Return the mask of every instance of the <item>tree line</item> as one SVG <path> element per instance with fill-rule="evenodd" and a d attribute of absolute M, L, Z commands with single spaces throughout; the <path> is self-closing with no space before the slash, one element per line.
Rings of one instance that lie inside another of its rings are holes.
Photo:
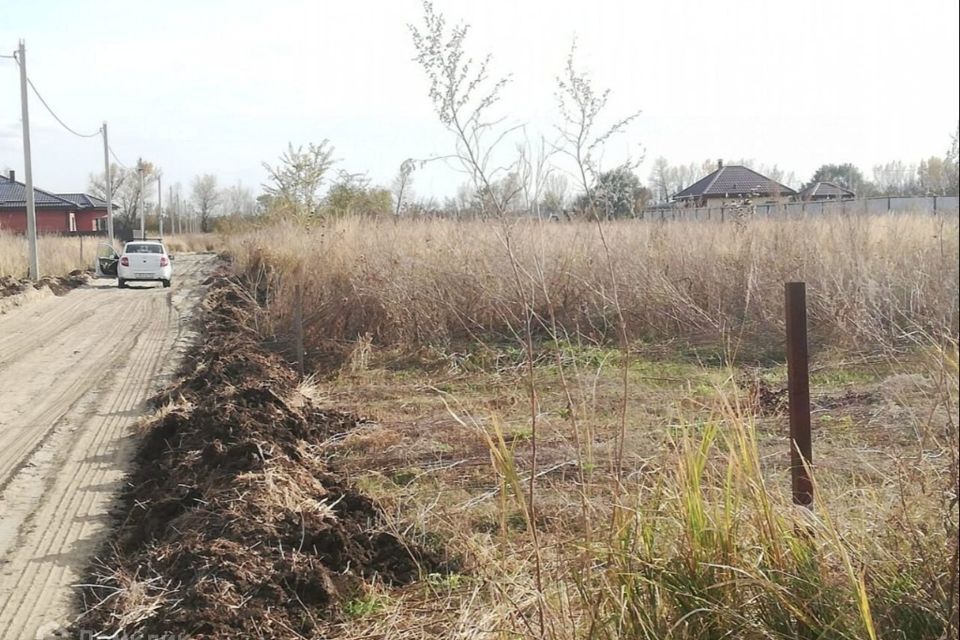
<path fill-rule="evenodd" d="M 161 216 L 169 230 L 205 232 L 255 218 L 323 219 L 346 216 L 387 217 L 441 216 L 445 217 L 528 216 L 541 219 L 599 218 L 610 219 L 636 216 L 654 202 L 669 202 L 675 194 L 718 168 L 719 160 L 672 164 L 663 156 L 653 160 L 645 183 L 639 175 L 642 154 L 612 167 L 602 167 L 604 145 L 614 136 L 625 135 L 640 111 L 612 119 L 605 108 L 611 90 L 595 88 L 589 75 L 576 67 L 576 41 L 571 47 L 564 67 L 556 78 L 554 98 L 559 115 L 550 132 L 530 137 L 524 124 L 508 124 L 506 116 L 495 112 L 510 76 L 492 76 L 492 56 L 473 58 L 464 47 L 470 25 L 451 25 L 425 0 L 422 24 L 408 25 L 416 54 L 414 58 L 428 81 L 428 93 L 439 120 L 452 136 L 452 151 L 441 157 L 403 160 L 389 187 L 375 184 L 366 174 L 340 169 L 330 140 L 296 146 L 291 142 L 274 163 L 262 162 L 267 177 L 258 196 L 241 184 L 221 188 L 214 174 L 197 175 L 186 188 L 178 183 L 168 186 L 161 211 L 156 198 L 161 171 L 149 161 L 132 168 L 111 165 L 117 227 L 123 231 L 139 227 L 141 205 L 153 229 Z M 792 171 L 746 159 L 727 161 L 752 168 L 771 179 L 798 190 L 814 182 L 829 181 L 852 190 L 860 197 L 887 195 L 945 195 L 958 193 L 958 134 L 954 134 L 946 155 L 928 157 L 915 164 L 896 161 L 874 166 L 869 179 L 852 163 L 824 164 L 804 183 Z M 434 161 L 444 161 L 466 176 L 453 195 L 440 198 L 415 194 L 416 172 Z M 103 174 L 91 176 L 90 191 L 104 198 Z"/>
<path fill-rule="evenodd" d="M 133 168 L 111 163 L 110 168 L 115 230 L 121 237 L 140 227 L 141 211 L 149 229 L 157 229 L 162 216 L 164 229 L 174 233 L 209 232 L 226 220 L 256 216 L 257 203 L 252 190 L 240 183 L 224 187 L 219 186 L 217 175 L 203 174 L 194 177 L 186 188 L 178 182 L 167 186 L 161 195 L 162 173 L 157 164 L 141 159 Z M 93 195 L 105 200 L 106 194 L 104 173 L 90 175 L 88 191 Z"/>
<path fill-rule="evenodd" d="M 185 189 L 179 182 L 167 186 L 162 199 L 164 227 L 174 232 L 207 232 L 257 217 L 309 219 L 357 215 L 369 217 L 403 216 L 478 217 L 496 201 L 505 214 L 553 219 L 567 219 L 583 215 L 591 202 L 604 218 L 632 217 L 654 202 L 668 202 L 673 195 L 720 167 L 718 159 L 672 165 L 664 156 L 654 159 L 645 185 L 631 165 L 598 172 L 588 189 L 573 189 L 567 173 L 540 168 L 538 177 L 532 162 L 523 163 L 479 188 L 466 181 L 450 197 L 418 197 L 413 189 L 415 170 L 424 163 L 404 160 L 390 187 L 374 185 L 366 174 L 335 170 L 334 149 L 329 140 L 297 147 L 290 144 L 275 164 L 263 163 L 267 178 L 259 195 L 240 183 L 222 188 L 214 174 L 198 174 Z M 895 161 L 874 166 L 870 180 L 852 163 L 824 164 L 804 183 L 794 173 L 745 158 L 727 163 L 747 166 L 774 180 L 798 190 L 816 182 L 832 182 L 855 192 L 858 197 L 928 195 L 954 195 L 958 193 L 958 162 L 957 138 L 955 134 L 944 157 L 932 156 L 914 164 Z M 159 219 L 157 182 L 163 175 L 155 164 L 142 160 L 136 167 L 110 166 L 118 234 L 140 228 L 141 183 L 143 187 L 143 205 L 149 228 L 157 228 Z M 90 193 L 105 199 L 103 173 L 90 176 Z"/>
<path fill-rule="evenodd" d="M 726 164 L 746 166 L 771 179 L 799 191 L 818 182 L 830 182 L 851 190 L 859 197 L 896 196 L 934 196 L 957 195 L 960 190 L 960 166 L 958 162 L 957 134 L 953 134 L 945 156 L 931 156 L 916 163 L 908 163 L 898 160 L 874 165 L 869 178 L 853 163 L 829 163 L 821 165 L 807 181 L 801 181 L 794 172 L 781 169 L 778 165 L 768 165 L 749 159 L 733 160 Z M 718 168 L 720 161 L 710 160 L 673 165 L 663 156 L 654 159 L 648 179 L 648 185 L 652 199 L 659 203 L 669 202 L 673 196 Z"/>

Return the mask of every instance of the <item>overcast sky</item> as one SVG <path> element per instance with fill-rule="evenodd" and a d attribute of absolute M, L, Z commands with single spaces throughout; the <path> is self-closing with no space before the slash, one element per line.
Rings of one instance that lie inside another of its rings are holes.
<path fill-rule="evenodd" d="M 493 53 L 493 72 L 514 75 L 501 107 L 510 123 L 526 123 L 531 136 L 552 131 L 553 87 L 573 38 L 577 36 L 580 65 L 591 72 L 597 85 L 611 89 L 610 116 L 643 110 L 627 135 L 611 143 L 606 162 L 646 155 L 638 171 L 645 181 L 653 158 L 663 155 L 675 163 L 717 158 L 750 158 L 808 177 L 821 163 L 850 161 L 868 171 L 876 163 L 945 154 L 960 115 L 958 9 L 957 0 L 867 1 L 765 1 L 487 0 L 471 3 L 436 0 L 438 11 L 473 25 L 467 48 L 476 56 Z M 0 53 L 9 55 L 24 38 L 30 77 L 53 108 L 71 127 L 92 132 L 108 120 L 113 150 L 129 165 L 140 155 L 160 165 L 166 181 L 188 183 L 195 174 L 214 173 L 224 185 L 240 182 L 257 191 L 265 176 L 260 162 L 275 159 L 287 145 L 331 139 L 343 170 L 368 173 L 374 182 L 388 184 L 404 159 L 449 153 L 453 142 L 436 121 L 406 25 L 421 18 L 419 0 L 266 1 L 186 0 L 146 3 L 123 0 L 0 0 Z M 77 139 L 60 128 L 32 95 L 30 99 L 35 183 L 50 190 L 75 191 L 87 188 L 89 174 L 104 167 L 99 139 Z M 22 171 L 18 71 L 13 60 L 0 58 L 0 166 Z M 450 195 L 463 177 L 440 165 L 418 173 L 414 187 L 419 195 Z"/>

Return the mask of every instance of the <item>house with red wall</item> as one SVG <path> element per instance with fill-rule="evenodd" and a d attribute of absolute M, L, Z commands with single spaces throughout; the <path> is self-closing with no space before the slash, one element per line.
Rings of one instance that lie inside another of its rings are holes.
<path fill-rule="evenodd" d="M 106 229 L 107 203 L 102 199 L 83 193 L 55 194 L 34 187 L 34 195 L 38 233 L 53 234 L 66 234 L 80 232 L 92 233 Z M 0 175 L 0 232 L 25 233 L 27 228 L 26 185 L 15 180 L 15 173 L 11 170 L 8 176 Z"/>

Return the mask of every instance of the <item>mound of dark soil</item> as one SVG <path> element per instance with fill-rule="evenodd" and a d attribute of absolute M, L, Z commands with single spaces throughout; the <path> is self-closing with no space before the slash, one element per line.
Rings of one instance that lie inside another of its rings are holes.
<path fill-rule="evenodd" d="M 0 298 L 19 294 L 26 290 L 30 286 L 28 280 L 21 280 L 8 276 L 2 276 L 0 279 Z"/>
<path fill-rule="evenodd" d="M 82 594 L 85 613 L 76 626 L 112 634 L 185 634 L 190 638 L 254 637 L 275 638 L 315 636 L 320 622 L 335 612 L 337 603 L 358 596 L 368 580 L 397 584 L 413 582 L 424 572 L 442 571 L 442 560 L 385 531 L 383 514 L 376 504 L 329 473 L 320 450 L 323 441 L 356 427 L 355 416 L 318 409 L 296 390 L 296 376 L 280 358 L 261 349 L 248 317 L 247 297 L 232 283 L 220 279 L 209 293 L 201 319 L 206 336 L 188 360 L 180 383 L 157 398 L 161 416 L 148 426 L 122 501 L 122 514 L 107 547 L 92 569 Z"/>
<path fill-rule="evenodd" d="M 741 383 L 741 387 L 747 390 L 748 405 L 754 414 L 760 416 L 773 416 L 785 414 L 788 409 L 788 402 L 787 389 L 774 387 L 768 382 L 758 377 L 744 379 Z"/>
<path fill-rule="evenodd" d="M 67 293 L 71 290 L 88 282 L 89 274 L 81 270 L 76 270 L 65 276 L 43 276 L 38 282 L 33 282 L 28 279 L 17 279 L 10 276 L 0 276 L 0 298 L 21 294 L 31 287 L 38 289 L 49 287 L 54 294 L 59 296 Z"/>
<path fill-rule="evenodd" d="M 75 270 L 70 272 L 67 276 L 44 276 L 35 284 L 35 288 L 41 288 L 43 285 L 49 287 L 54 294 L 58 296 L 64 295 L 73 289 L 87 283 L 90 277 L 89 273 L 82 270 Z"/>

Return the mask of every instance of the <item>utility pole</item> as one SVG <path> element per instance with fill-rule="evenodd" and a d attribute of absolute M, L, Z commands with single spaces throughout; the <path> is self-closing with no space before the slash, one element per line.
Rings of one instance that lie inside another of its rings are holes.
<path fill-rule="evenodd" d="M 163 220 L 162 199 L 161 176 L 158 171 L 157 180 L 158 205 L 157 212 L 158 210 L 159 232 L 159 236 L 162 240 L 163 236 Z"/>
<path fill-rule="evenodd" d="M 137 167 L 138 175 L 138 205 L 140 212 L 140 239 L 142 240 L 146 238 L 145 231 L 145 218 L 143 184 L 143 163 L 142 158 L 138 158 L 138 163 Z"/>
<path fill-rule="evenodd" d="M 108 134 L 107 123 L 104 121 L 102 125 L 102 133 L 104 149 L 105 175 L 105 192 L 108 212 L 107 215 L 107 227 L 110 245 L 114 247 L 114 227 L 113 214 L 112 191 L 112 178 L 110 170 Z"/>
<path fill-rule="evenodd" d="M 33 280 L 39 280 L 39 268 L 37 238 L 35 198 L 33 187 L 31 154 L 26 65 L 25 41 L 19 40 L 18 59 L 20 70 L 21 101 L 26 194 L 27 214 L 27 227 L 29 263 L 29 277 Z"/>

